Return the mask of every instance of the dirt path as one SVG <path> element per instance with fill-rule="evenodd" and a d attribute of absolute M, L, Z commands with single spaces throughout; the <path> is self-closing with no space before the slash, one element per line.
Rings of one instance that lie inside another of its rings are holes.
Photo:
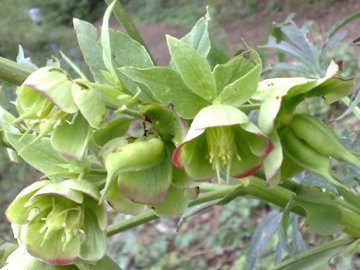
<path fill-rule="evenodd" d="M 337 0 L 326 0 L 327 5 L 315 5 L 315 1 L 307 0 L 302 0 L 306 3 L 298 10 L 268 13 L 261 11 L 246 19 L 238 18 L 233 18 L 227 22 L 219 26 L 219 32 L 227 37 L 228 50 L 230 54 L 235 51 L 242 38 L 252 47 L 265 44 L 268 34 L 273 22 L 281 22 L 292 12 L 296 12 L 295 20 L 298 25 L 301 25 L 307 21 L 314 21 L 313 29 L 320 35 L 324 35 L 336 22 L 356 12 L 360 11 L 360 0 L 347 0 L 343 1 Z M 169 34 L 178 37 L 182 37 L 189 30 L 183 27 L 173 26 L 168 26 L 159 22 L 158 24 L 142 25 L 138 26 L 140 32 L 143 36 L 159 65 L 167 65 L 169 58 L 168 51 L 165 40 L 165 34 Z M 348 32 L 347 40 L 350 41 L 359 36 L 360 36 L 360 19 L 354 21 L 345 28 Z M 355 48 L 357 54 L 360 55 L 360 47 Z M 314 5 L 319 7 L 314 9 Z"/>

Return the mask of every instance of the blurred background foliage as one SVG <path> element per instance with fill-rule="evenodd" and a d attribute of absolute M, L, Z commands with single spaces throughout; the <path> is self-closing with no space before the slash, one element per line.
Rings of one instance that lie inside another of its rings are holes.
<path fill-rule="evenodd" d="M 241 269 L 245 264 L 251 238 L 259 224 L 270 212 L 269 206 L 257 200 L 249 198 L 239 198 L 226 205 L 211 207 L 178 225 L 178 220 L 158 220 L 110 238 L 109 253 L 126 269 Z M 319 47 L 326 41 L 326 32 L 340 19 L 353 14 L 360 5 L 357 0 L 340 1 L 336 0 L 301 1 L 295 0 L 284 1 L 276 0 L 178 0 L 122 0 L 131 17 L 145 36 L 156 58 L 168 52 L 161 48 L 156 51 L 153 47 L 158 38 L 155 34 L 160 29 L 167 31 L 176 36 L 182 36 L 205 12 L 205 6 L 210 6 L 214 27 L 213 43 L 230 56 L 238 50 L 242 36 L 252 46 L 264 45 L 271 32 L 273 21 L 282 22 L 292 12 L 296 13 L 295 21 L 301 25 L 306 24 L 310 30 L 308 38 Z M 42 67 L 52 55 L 60 58 L 58 51 L 62 51 L 80 66 L 84 66 L 72 26 L 72 18 L 76 17 L 94 23 L 98 28 L 101 24 L 101 17 L 106 6 L 102 0 L 1 0 L 0 17 L 0 56 L 15 60 L 18 52 L 18 45 L 22 44 L 26 57 L 30 56 L 34 63 Z M 8 154 L 0 148 L 0 190 L 2 195 L 0 199 L 0 239 L 12 240 L 11 232 L 5 217 L 4 212 L 9 203 L 23 187 L 40 176 L 23 163 L 10 162 Z M 359 59 L 360 52 L 358 46 L 351 46 L 351 41 L 360 35 L 359 29 L 360 19 L 349 25 L 347 37 L 326 55 L 329 62 L 331 58 L 345 61 L 343 75 L 360 78 Z M 347 108 L 340 105 L 329 107 L 320 102 L 316 101 L 304 105 L 305 110 L 318 113 L 322 119 L 332 122 L 339 136 L 348 137 L 347 131 L 356 129 L 357 122 L 350 115 L 337 122 L 333 121 Z M 274 262 L 279 237 L 275 234 L 258 252 L 257 256 L 261 258 L 253 269 L 268 269 Z M 285 55 L 279 55 L 267 49 L 257 47 L 265 66 L 282 61 L 293 63 L 293 59 Z M 0 105 L 12 112 L 15 88 L 2 82 L 0 96 Z M 334 258 L 334 269 L 351 269 L 356 263 L 356 254 L 353 259 L 344 257 Z M 309 246 L 316 245 L 327 240 L 316 235 L 302 234 Z M 344 165 L 341 172 L 345 178 L 357 173 Z M 126 216 L 113 213 L 109 218 L 113 221 L 126 218 Z M 282 71 L 275 76 L 297 75 L 288 71 Z M 359 133 L 349 135 L 360 137 Z M 114 21 L 113 26 L 118 27 Z"/>

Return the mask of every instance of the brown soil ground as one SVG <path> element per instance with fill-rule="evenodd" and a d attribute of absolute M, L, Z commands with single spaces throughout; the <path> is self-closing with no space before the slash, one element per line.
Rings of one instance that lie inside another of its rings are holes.
<path fill-rule="evenodd" d="M 307 21 L 314 21 L 313 28 L 319 35 L 324 35 L 334 24 L 352 14 L 360 11 L 360 0 L 327 0 L 320 4 L 313 0 L 302 0 L 303 4 L 300 4 L 292 10 L 281 11 L 268 13 L 264 10 L 257 13 L 244 19 L 235 17 L 231 18 L 226 22 L 219 25 L 218 31 L 222 34 L 225 34 L 228 40 L 227 48 L 230 53 L 235 51 L 242 38 L 252 47 L 262 45 L 266 43 L 266 38 L 273 23 L 284 21 L 287 16 L 293 12 L 296 13 L 295 20 L 298 25 L 302 25 Z M 159 65 L 167 65 L 169 58 L 167 47 L 165 43 L 165 34 L 169 34 L 176 37 L 180 37 L 187 33 L 188 29 L 177 26 L 169 26 L 162 23 L 143 25 L 138 26 L 140 32 L 143 36 Z M 347 40 L 350 41 L 360 36 L 360 18 L 347 25 L 345 29 L 348 30 Z M 356 49 L 360 56 L 360 48 L 356 48 Z M 278 0 L 281 2 L 286 0 Z"/>

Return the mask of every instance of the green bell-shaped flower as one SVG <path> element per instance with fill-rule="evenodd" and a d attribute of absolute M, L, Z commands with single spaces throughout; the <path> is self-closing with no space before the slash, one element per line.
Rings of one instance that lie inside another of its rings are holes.
<path fill-rule="evenodd" d="M 20 246 L 13 252 L 10 255 L 7 259 L 7 262 L 5 266 L 0 269 L 3 270 L 97 270 L 101 269 L 112 270 L 122 270 L 119 266 L 107 256 L 105 256 L 100 260 L 93 264 L 92 262 L 91 264 L 81 263 L 77 264 L 60 266 L 54 265 L 50 265 L 43 262 L 30 255 L 26 250 L 24 246 Z"/>
<path fill-rule="evenodd" d="M 89 114 L 84 114 L 82 105 L 80 112 L 74 99 L 73 94 L 73 88 L 78 89 L 77 85 L 71 79 L 69 74 L 63 69 L 52 67 L 43 67 L 31 74 L 18 89 L 16 104 L 17 109 L 20 116 L 11 122 L 12 125 L 24 121 L 25 125 L 25 134 L 35 131 L 38 135 L 30 144 L 51 133 L 51 142 L 53 147 L 58 153 L 71 160 L 81 160 L 86 150 L 90 132 L 89 121 Z M 99 115 L 100 119 L 103 114 L 94 108 L 94 113 Z M 83 103 L 85 101 L 78 95 L 76 95 L 78 101 Z M 100 103 L 100 98 L 96 98 Z"/>
<path fill-rule="evenodd" d="M 99 260 L 104 256 L 106 247 L 106 237 L 105 233 L 106 225 L 106 214 L 103 206 L 98 204 L 100 195 L 97 189 L 91 184 L 84 180 L 76 180 L 72 179 L 61 182 L 52 182 L 48 180 L 36 182 L 23 190 L 8 207 L 6 214 L 10 222 L 15 225 L 14 230 L 15 235 L 21 243 L 25 246 L 28 253 L 42 261 L 48 264 L 55 265 L 68 265 L 78 261 L 94 262 Z"/>
<path fill-rule="evenodd" d="M 225 172 L 227 181 L 230 176 L 239 178 L 248 176 L 257 172 L 261 167 L 263 158 L 272 150 L 272 142 L 265 134 L 254 125 L 244 113 L 232 106 L 219 104 L 206 107 L 199 112 L 194 119 L 190 128 L 184 140 L 176 149 L 173 154 L 173 164 L 179 168 L 184 168 L 188 175 L 195 180 L 202 180 L 211 178 L 215 176 L 220 182 L 221 176 L 221 172 Z"/>

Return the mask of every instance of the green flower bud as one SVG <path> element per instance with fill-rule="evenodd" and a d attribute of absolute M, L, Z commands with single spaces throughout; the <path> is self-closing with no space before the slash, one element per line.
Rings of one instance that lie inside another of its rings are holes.
<path fill-rule="evenodd" d="M 117 179 L 120 192 L 131 201 L 142 204 L 156 204 L 161 202 L 166 194 L 171 181 L 172 171 L 171 162 L 168 151 L 163 141 L 157 137 L 136 139 L 134 142 L 129 143 L 124 139 L 118 138 L 107 143 L 103 148 L 100 155 L 107 171 L 107 178 L 102 199 L 104 199 L 113 183 Z"/>
<path fill-rule="evenodd" d="M 297 114 L 293 116 L 289 126 L 297 137 L 301 139 L 314 149 L 320 153 L 326 156 L 330 156 L 339 160 L 348 162 L 360 168 L 360 160 L 341 144 L 339 140 L 333 130 L 324 123 L 315 117 L 305 114 Z"/>
<path fill-rule="evenodd" d="M 201 180 L 210 178 L 215 176 L 220 180 L 220 173 L 225 171 L 227 181 L 230 176 L 241 178 L 255 173 L 260 169 L 263 159 L 273 148 L 271 140 L 254 125 L 250 121 L 246 115 L 236 108 L 231 106 L 218 104 L 209 106 L 201 110 L 196 116 L 183 142 L 175 150 L 173 156 L 173 164 L 179 168 L 184 168 L 188 175 L 195 180 Z"/>
<path fill-rule="evenodd" d="M 74 263 L 75 260 L 80 260 L 92 262 L 99 260 L 104 256 L 106 245 L 106 238 L 105 234 L 106 224 L 106 216 L 104 208 L 96 202 L 99 200 L 100 195 L 97 189 L 91 184 L 84 180 L 74 180 L 73 179 L 60 182 L 52 182 L 47 180 L 36 182 L 22 191 L 9 206 L 6 212 L 7 217 L 11 223 L 19 225 L 19 233 L 18 238 L 24 245 L 29 254 L 48 264 L 55 265 L 66 265 Z"/>

